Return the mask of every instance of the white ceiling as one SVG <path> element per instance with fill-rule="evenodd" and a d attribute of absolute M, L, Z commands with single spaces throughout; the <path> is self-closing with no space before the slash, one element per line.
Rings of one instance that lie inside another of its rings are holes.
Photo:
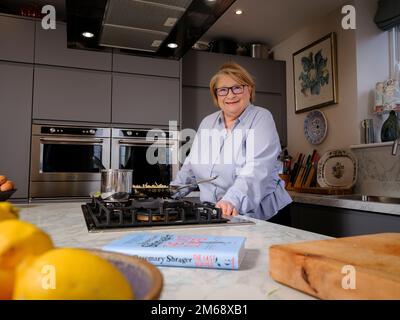
<path fill-rule="evenodd" d="M 310 24 L 316 19 L 323 17 L 348 2 L 345 0 L 237 0 L 231 7 L 207 32 L 201 40 L 206 41 L 214 40 L 220 37 L 230 37 L 242 44 L 247 43 L 261 42 L 267 44 L 272 47 L 286 39 L 296 32 L 297 30 Z M 243 14 L 239 16 L 235 14 L 235 10 L 239 8 L 243 10 Z"/>

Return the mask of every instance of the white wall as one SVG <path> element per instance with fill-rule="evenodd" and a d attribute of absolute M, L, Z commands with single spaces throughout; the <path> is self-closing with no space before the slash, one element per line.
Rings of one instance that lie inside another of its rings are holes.
<path fill-rule="evenodd" d="M 363 118 L 372 117 L 373 99 L 373 90 L 376 82 L 384 80 L 389 77 L 388 35 L 377 28 L 373 21 L 376 10 L 377 0 L 353 0 L 352 4 L 356 6 L 357 20 L 357 30 L 344 30 L 341 25 L 343 16 L 339 8 L 327 16 L 314 21 L 283 42 L 273 48 L 275 60 L 285 60 L 287 64 L 287 92 L 288 146 L 289 151 L 294 157 L 298 152 L 309 153 L 315 148 L 321 155 L 329 149 L 346 148 L 353 144 L 359 144 L 362 140 L 360 123 Z M 307 113 L 295 114 L 294 99 L 292 54 L 309 44 L 331 32 L 335 32 L 337 37 L 338 75 L 339 103 L 331 106 L 320 108 L 326 115 L 328 122 L 328 134 L 324 142 L 318 146 L 310 145 L 304 137 L 303 128 L 304 120 Z M 377 126 L 379 121 L 375 120 Z"/>

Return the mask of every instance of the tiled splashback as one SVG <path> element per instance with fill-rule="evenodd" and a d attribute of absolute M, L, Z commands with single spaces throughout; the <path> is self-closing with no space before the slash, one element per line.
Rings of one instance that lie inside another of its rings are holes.
<path fill-rule="evenodd" d="M 358 161 L 358 174 L 356 188 L 355 192 L 360 194 L 393 197 L 400 197 L 400 152 L 395 156 L 392 155 L 392 149 L 393 143 L 380 143 L 361 146 L 352 146 L 351 148 Z"/>

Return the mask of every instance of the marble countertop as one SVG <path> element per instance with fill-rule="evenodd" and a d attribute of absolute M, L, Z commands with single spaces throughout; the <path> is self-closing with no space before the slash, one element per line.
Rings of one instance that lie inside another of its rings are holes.
<path fill-rule="evenodd" d="M 239 270 L 232 271 L 228 270 L 189 268 L 160 267 L 164 280 L 164 287 L 162 292 L 161 299 L 181 300 L 188 299 L 206 300 L 211 299 L 231 300 L 298 299 L 314 299 L 313 297 L 275 282 L 269 275 L 268 268 L 268 249 L 272 244 L 297 242 L 302 241 L 327 239 L 329 237 L 258 220 L 252 220 L 257 223 L 252 225 L 213 227 L 205 227 L 168 229 L 168 232 L 184 234 L 203 234 L 247 237 L 246 244 L 246 255 Z M 81 203 L 67 202 L 65 203 L 35 203 L 18 205 L 21 209 L 21 219 L 32 223 L 50 234 L 56 246 L 64 247 L 102 248 L 106 244 L 133 231 L 122 231 L 95 233 L 88 233 L 81 209 Z M 165 230 L 149 230 L 145 232 L 165 232 Z"/>
<path fill-rule="evenodd" d="M 371 212 L 389 214 L 396 215 L 400 216 L 400 205 L 398 204 L 381 203 L 375 202 L 366 202 L 355 200 L 343 199 L 339 199 L 335 196 L 329 195 L 311 194 L 288 191 L 294 202 L 299 203 L 318 205 L 325 206 L 343 208 Z"/>

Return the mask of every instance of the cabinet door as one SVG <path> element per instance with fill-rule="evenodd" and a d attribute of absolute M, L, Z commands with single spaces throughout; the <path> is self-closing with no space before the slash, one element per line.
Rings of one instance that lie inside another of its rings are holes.
<path fill-rule="evenodd" d="M 232 56 L 223 54 L 214 53 L 191 50 L 183 57 L 182 62 L 182 81 L 183 85 L 188 86 L 205 87 L 209 87 L 210 80 L 217 71 L 220 66 L 224 63 L 231 60 Z"/>
<path fill-rule="evenodd" d="M 285 62 L 281 61 L 262 59 L 258 59 L 249 57 L 237 56 L 233 56 L 232 60 L 239 64 L 247 70 L 253 77 L 255 81 L 256 87 L 256 91 L 259 92 L 285 94 L 286 78 L 286 66 Z"/>
<path fill-rule="evenodd" d="M 113 81 L 112 106 L 112 123 L 151 125 L 168 125 L 170 121 L 179 121 L 180 84 L 179 79 L 123 74 L 113 74 Z"/>
<path fill-rule="evenodd" d="M 189 128 L 197 130 L 200 123 L 204 117 L 217 111 L 220 109 L 214 105 L 211 97 L 209 89 L 205 88 L 187 87 L 183 87 L 182 96 L 182 108 L 183 112 L 182 117 L 182 124 L 183 128 Z"/>
<path fill-rule="evenodd" d="M 258 106 L 263 107 L 270 111 L 272 113 L 275 123 L 280 138 L 281 146 L 287 146 L 287 128 L 286 105 L 286 100 L 285 96 L 283 96 L 276 94 L 269 94 L 258 92 L 256 92 L 256 100 L 254 104 Z"/>
<path fill-rule="evenodd" d="M 180 78 L 180 61 L 157 58 L 143 57 L 125 54 L 113 54 L 113 71 L 120 72 L 132 73 L 146 75 L 151 75 L 160 76 Z"/>
<path fill-rule="evenodd" d="M 35 63 L 62 66 L 83 68 L 101 70 L 111 70 L 111 66 L 112 56 L 111 52 L 105 52 L 77 49 L 71 49 L 67 47 L 67 35 L 66 24 L 62 23 L 58 23 L 55 30 L 51 29 L 47 30 L 43 29 L 39 21 L 36 26 L 35 60 Z"/>
<path fill-rule="evenodd" d="M 34 30 L 35 28 L 33 20 L 21 18 L 15 18 L 10 16 L 0 15 L 0 60 L 5 60 L 21 62 L 32 63 L 34 56 Z"/>
<path fill-rule="evenodd" d="M 28 198 L 29 175 L 30 143 L 31 111 L 32 100 L 33 70 L 33 66 L 0 62 L 0 106 L 1 110 L 0 141 L 0 174 L 5 175 L 14 182 L 18 190 L 13 196 L 13 198 Z"/>
<path fill-rule="evenodd" d="M 111 74 L 107 72 L 73 69 L 36 66 L 35 69 L 35 76 L 33 115 L 34 119 L 63 120 L 97 122 L 104 122 L 109 123 L 111 114 Z"/>

